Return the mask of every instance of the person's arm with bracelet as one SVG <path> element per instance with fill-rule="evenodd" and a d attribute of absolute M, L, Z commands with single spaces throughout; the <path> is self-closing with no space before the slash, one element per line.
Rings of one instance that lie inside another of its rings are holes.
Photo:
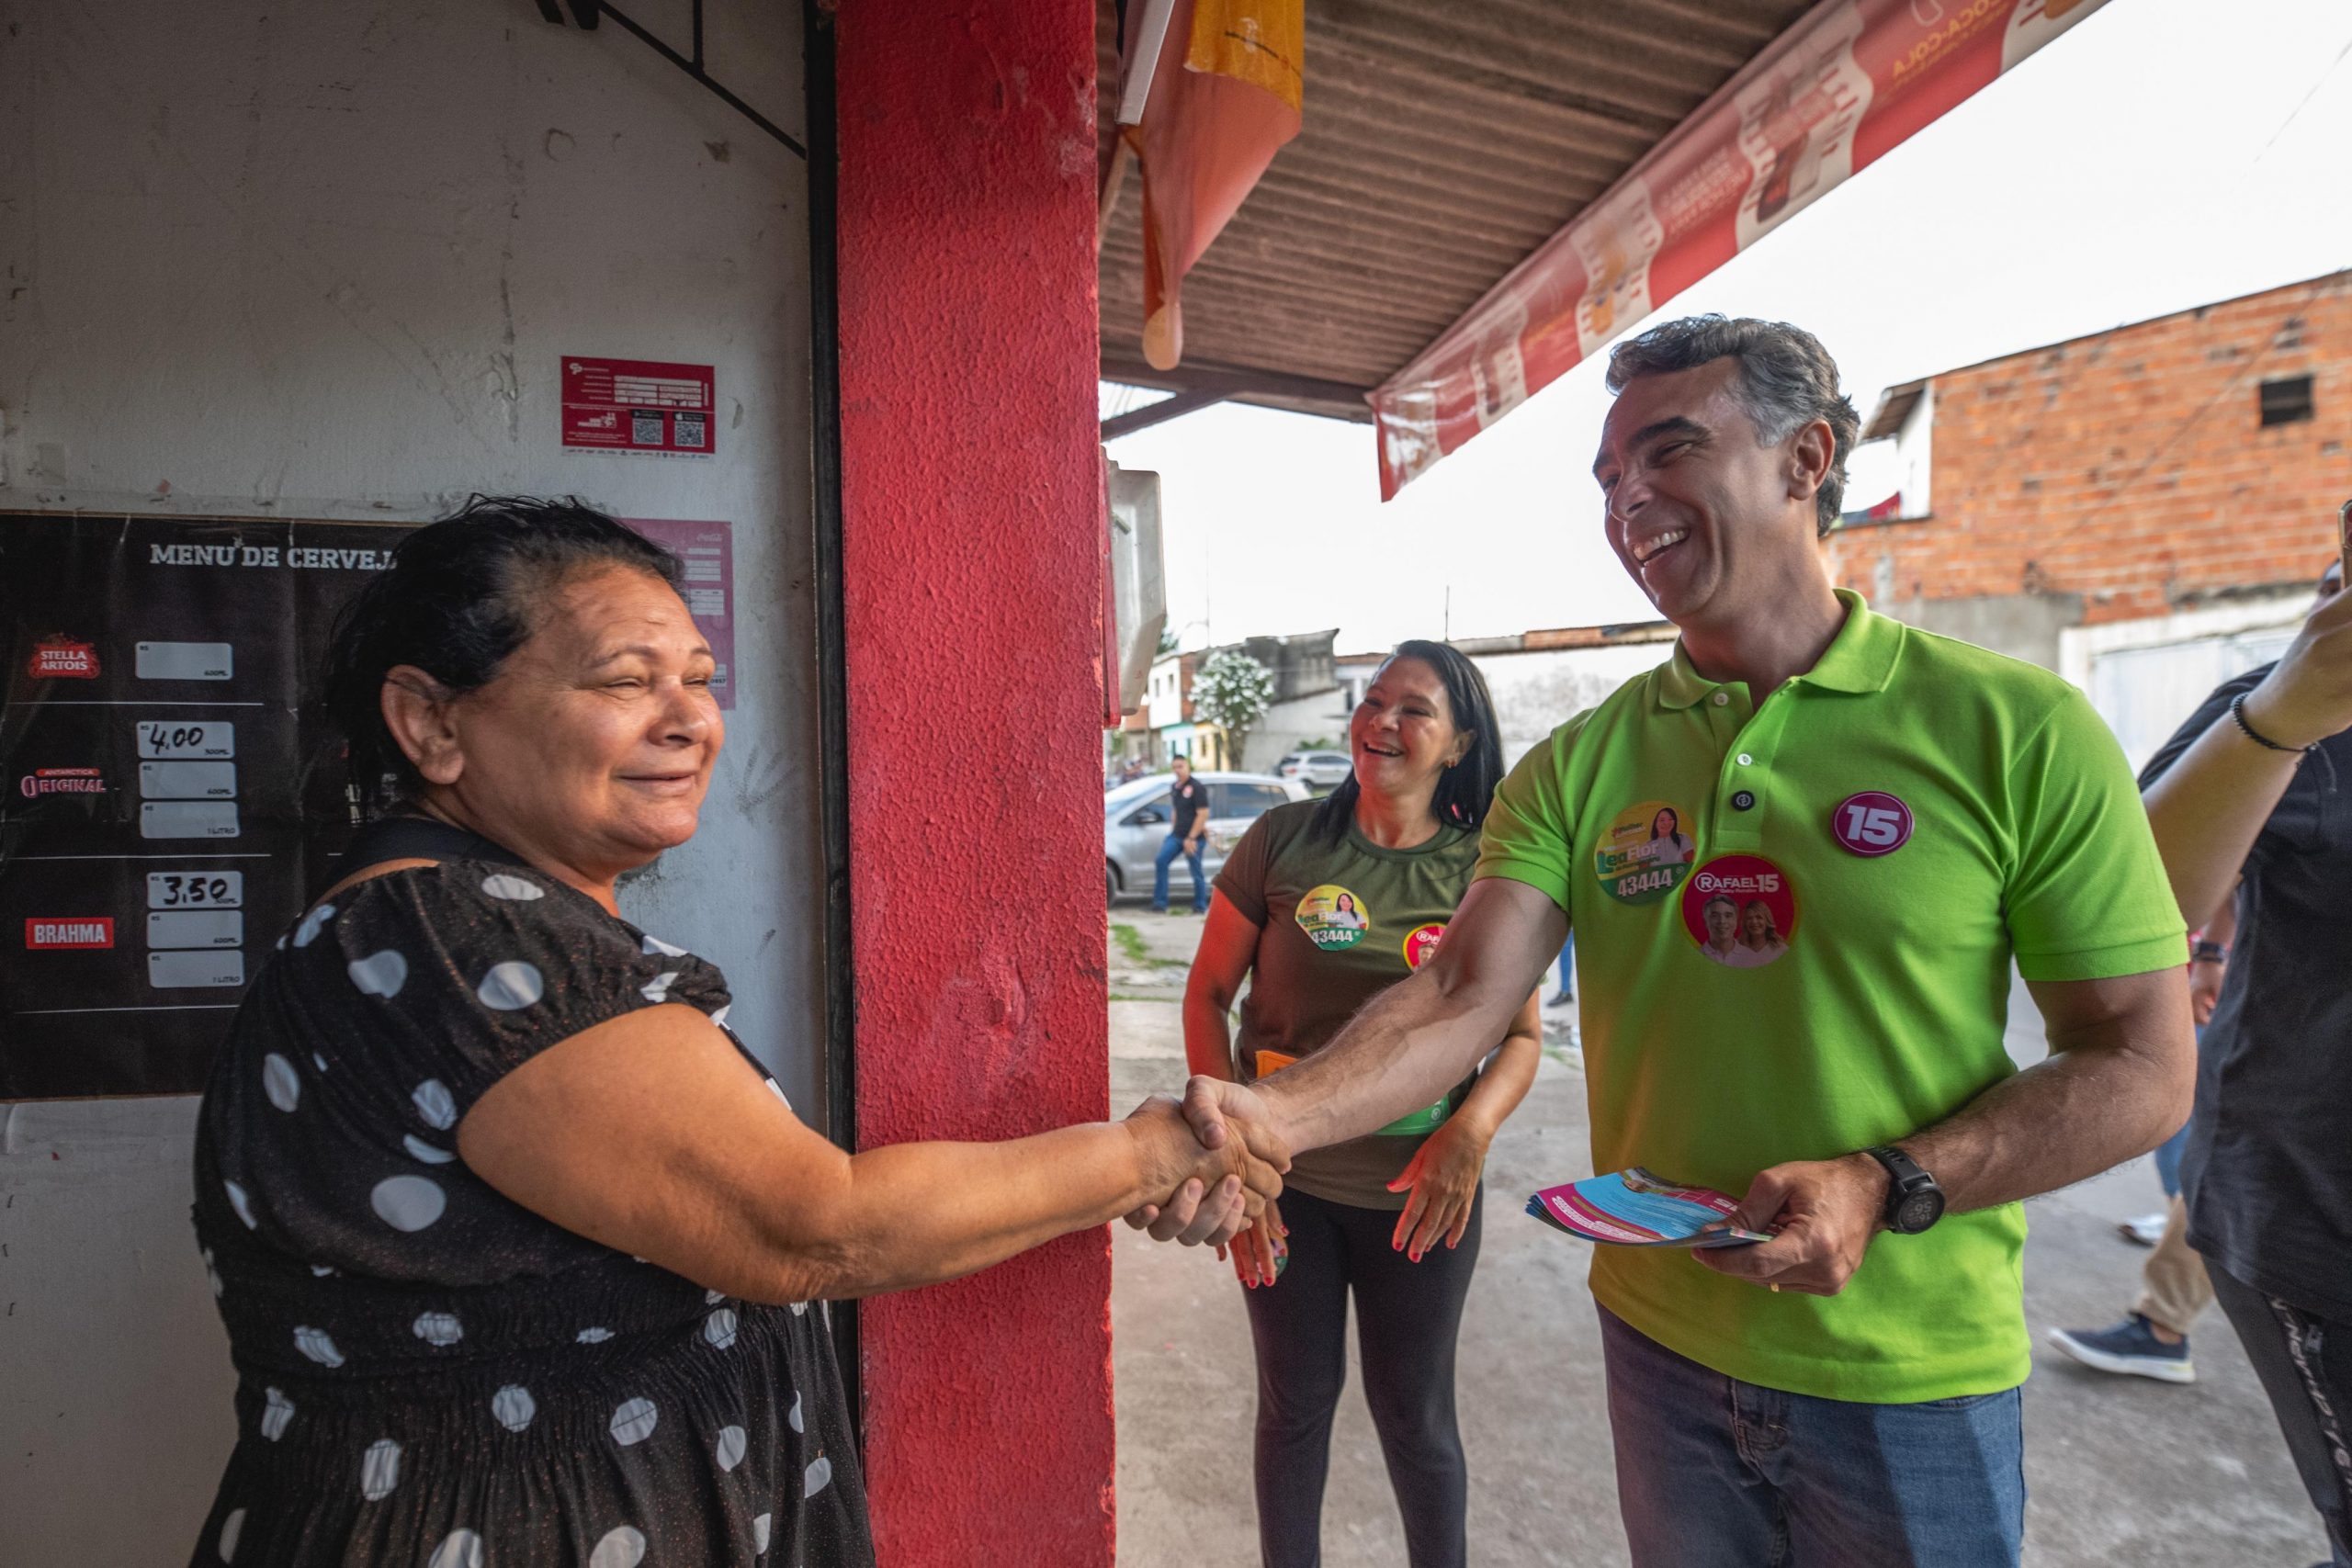
<path fill-rule="evenodd" d="M 1487 1156 L 1501 1125 L 1523 1100 L 1534 1079 L 1542 1053 L 1541 987 L 1518 1010 L 1503 1041 L 1487 1058 L 1475 1084 L 1448 1119 L 1425 1138 L 1404 1171 L 1388 1189 L 1410 1193 L 1392 1236 L 1392 1247 L 1407 1251 L 1415 1262 L 1441 1241 L 1449 1248 L 1457 1246 L 1469 1225 Z"/>
<path fill-rule="evenodd" d="M 690 1006 L 666 1004 L 630 1011 L 552 1045 L 499 1079 L 469 1111 L 458 1126 L 458 1150 L 472 1169 L 506 1196 L 555 1224 L 729 1294 L 768 1303 L 850 1298 L 957 1278 L 1065 1234 L 1146 1208 L 1162 1238 L 1219 1242 L 1238 1231 L 1280 1186 L 1275 1168 L 1232 1147 L 1202 1148 L 1170 1101 L 1149 1101 L 1123 1122 L 1072 1126 L 1000 1143 L 907 1143 L 849 1155 L 801 1122 L 707 1017 Z"/>
<path fill-rule="evenodd" d="M 2230 895 L 2251 848 L 2312 748 L 2352 727 L 2352 592 L 2336 592 L 2313 610 L 2271 672 L 2214 721 L 2143 794 L 2148 815 L 2184 917 L 2194 921 L 2212 912 Z"/>

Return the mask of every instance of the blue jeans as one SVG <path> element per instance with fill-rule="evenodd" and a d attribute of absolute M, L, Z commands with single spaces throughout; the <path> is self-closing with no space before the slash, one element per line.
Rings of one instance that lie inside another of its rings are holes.
<path fill-rule="evenodd" d="M 1557 994 L 1564 997 L 1574 996 L 1574 938 L 1572 930 L 1565 941 L 1558 960 L 1558 978 Z"/>
<path fill-rule="evenodd" d="M 1738 1382 L 1674 1354 L 1600 1308 L 1621 1506 L 1635 1568 L 1686 1568 L 1701 1564 L 1793 1568 L 2016 1568 L 2023 1532 L 2021 1389 L 1924 1404 L 1869 1404 L 1791 1393 Z"/>
<path fill-rule="evenodd" d="M 1193 910 L 1196 913 L 1205 912 L 1208 905 L 1208 889 L 1203 868 L 1202 852 L 1196 848 L 1186 851 L 1183 840 L 1172 833 L 1164 839 L 1156 859 L 1152 908 L 1156 911 L 1165 911 L 1169 904 L 1170 867 L 1179 854 L 1184 854 L 1192 878 L 1193 894 Z"/>

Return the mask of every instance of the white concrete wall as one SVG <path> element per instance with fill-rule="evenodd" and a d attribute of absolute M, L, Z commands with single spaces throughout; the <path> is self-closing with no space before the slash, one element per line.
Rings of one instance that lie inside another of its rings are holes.
<path fill-rule="evenodd" d="M 530 0 L 307 0 L 303 3 L 0 0 L 0 506 L 422 521 L 474 490 L 574 492 L 624 513 L 734 522 L 740 698 L 701 837 L 624 895 L 631 916 L 724 964 L 740 996 L 732 1019 L 779 1067 L 803 1111 L 821 1111 L 818 821 L 809 524 L 806 170 L 798 159 L 615 26 L 591 35 L 546 24 Z M 190 1099 L 0 1106 L 0 1564 L 146 1565 L 185 1562 L 232 1435 L 228 1354 L 187 1228 Z M 704 362 L 718 367 L 718 457 L 707 461 L 562 456 L 557 442 L 557 366 L 565 353 Z M 708 51 L 715 73 L 787 130 L 802 130 L 798 6 L 711 0 Z M 685 6 L 650 0 L 632 9 L 683 46 Z"/>
<path fill-rule="evenodd" d="M 1485 676 L 1498 711 L 1506 765 L 1511 765 L 1568 718 L 1595 705 L 1627 681 L 1671 658 L 1672 643 L 1529 651 L 1475 656 L 1473 661 Z"/>
<path fill-rule="evenodd" d="M 1302 741 L 1318 739 L 1336 750 L 1345 751 L 1350 716 L 1343 689 L 1336 689 L 1273 705 L 1248 735 L 1239 769 L 1247 772 L 1270 773 L 1282 757 L 1299 748 Z"/>

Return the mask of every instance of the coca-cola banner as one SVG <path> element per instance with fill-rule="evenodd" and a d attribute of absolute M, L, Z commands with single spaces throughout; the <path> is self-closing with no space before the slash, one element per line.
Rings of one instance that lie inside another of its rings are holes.
<path fill-rule="evenodd" d="M 1826 0 L 1781 35 L 1602 196 L 1530 256 L 1416 359 L 1369 395 L 1378 424 L 1384 499 L 1666 302 L 2098 9 L 2105 0 Z"/>
<path fill-rule="evenodd" d="M 404 526 L 0 513 L 0 659 L 6 659 L 0 721 L 0 1100 L 197 1091 L 255 965 L 305 906 L 306 890 L 330 870 L 356 821 L 365 781 L 352 779 L 315 709 L 316 678 L 334 611 L 386 562 Z"/>

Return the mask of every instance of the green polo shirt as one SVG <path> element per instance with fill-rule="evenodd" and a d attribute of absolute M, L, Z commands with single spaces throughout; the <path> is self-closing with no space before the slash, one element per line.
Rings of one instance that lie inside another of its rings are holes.
<path fill-rule="evenodd" d="M 2082 694 L 2046 671 L 1877 615 L 1843 590 L 1848 620 L 1815 669 L 1763 697 L 1700 677 L 1683 651 L 1563 726 L 1511 771 L 1486 823 L 1479 873 L 1537 886 L 1569 913 L 1577 942 L 1594 1169 L 1635 1167 L 1738 1194 L 1771 1164 L 1840 1156 L 1940 1122 L 2015 1070 L 2003 1047 L 2012 959 L 2029 981 L 2066 981 L 2152 972 L 2185 963 L 2184 931 L 2125 758 Z M 1679 1250 L 1596 1249 L 1591 1285 L 1600 1304 L 1659 1344 L 1729 1376 L 1796 1393 L 1875 1403 L 1919 1402 L 1997 1391 L 2021 1382 L 2030 1367 L 2019 1285 L 2025 1214 L 2014 1204 L 1946 1218 L 1923 1235 L 1878 1235 L 1849 1287 L 1834 1299 L 1770 1292 L 1710 1272 Z"/>

